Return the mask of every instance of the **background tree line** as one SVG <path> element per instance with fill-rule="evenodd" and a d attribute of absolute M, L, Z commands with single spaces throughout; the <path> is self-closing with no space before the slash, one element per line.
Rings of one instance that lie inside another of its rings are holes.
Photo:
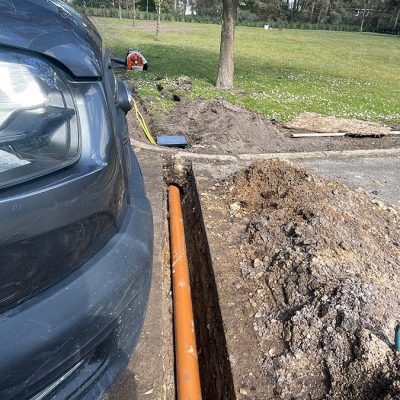
<path fill-rule="evenodd" d="M 289 28 L 355 30 L 399 34 L 400 30 L 400 0 L 240 0 L 237 15 L 238 24 L 258 26 L 268 23 L 274 28 Z M 220 22 L 222 13 L 222 0 L 74 0 L 74 5 L 92 12 L 106 15 L 108 9 L 111 15 L 121 8 L 121 13 L 125 16 L 131 15 L 134 5 L 136 13 L 145 18 L 151 18 L 152 13 L 157 13 L 158 4 L 161 6 L 162 19 L 186 20 L 194 22 Z M 139 13 L 151 13 L 145 16 Z"/>

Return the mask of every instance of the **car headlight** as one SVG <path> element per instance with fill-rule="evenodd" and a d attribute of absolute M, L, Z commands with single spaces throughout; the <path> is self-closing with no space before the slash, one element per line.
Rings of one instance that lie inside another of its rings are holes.
<path fill-rule="evenodd" d="M 76 111 L 73 100 L 72 94 L 67 81 L 58 69 L 40 58 L 23 53 L 8 51 L 0 48 L 0 188 L 14 184 L 46 174 L 67 166 L 79 159 L 79 135 Z"/>

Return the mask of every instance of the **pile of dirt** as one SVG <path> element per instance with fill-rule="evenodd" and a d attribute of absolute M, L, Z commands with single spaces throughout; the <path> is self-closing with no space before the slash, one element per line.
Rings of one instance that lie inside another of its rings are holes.
<path fill-rule="evenodd" d="M 347 119 L 330 116 L 323 116 L 317 113 L 305 112 L 300 114 L 287 124 L 286 125 L 288 128 L 305 131 L 332 133 L 345 133 L 356 136 L 376 136 L 376 137 L 388 135 L 392 131 L 391 127 L 377 123 L 352 119 Z"/>
<path fill-rule="evenodd" d="M 161 134 L 173 134 L 186 135 L 192 150 L 199 150 L 210 149 L 218 153 L 233 153 L 250 152 L 256 148 L 262 148 L 266 140 L 277 143 L 285 138 L 268 119 L 243 107 L 219 99 L 211 100 L 198 99 L 188 102 L 177 104 L 172 112 L 160 120 L 152 121 L 151 125 L 152 131 Z"/>
<path fill-rule="evenodd" d="M 378 124 L 373 137 L 343 137 L 291 138 L 291 133 L 299 130 L 293 129 L 286 129 L 256 112 L 241 106 L 232 104 L 225 100 L 217 99 L 212 100 L 198 99 L 190 101 L 184 99 L 184 92 L 190 90 L 190 79 L 182 77 L 176 81 L 162 81 L 158 82 L 158 88 L 164 96 L 182 100 L 174 102 L 173 110 L 161 116 L 154 111 L 154 104 L 151 98 L 140 100 L 140 107 L 143 114 L 153 136 L 166 135 L 186 135 L 189 144 L 188 149 L 193 153 L 227 154 L 291 152 L 393 148 L 399 146 L 400 136 L 395 137 L 380 135 L 381 130 L 389 129 Z M 132 112 L 127 115 L 131 134 L 134 139 L 148 142 L 136 120 L 135 114 Z M 367 122 L 357 121 L 363 126 L 371 126 Z M 322 122 L 317 126 L 325 126 Z M 353 126 L 358 125 L 353 120 Z"/>
<path fill-rule="evenodd" d="M 225 180 L 218 187 L 220 198 L 226 198 L 226 206 L 234 224 L 246 221 L 247 227 L 240 241 L 238 252 L 242 257 L 240 265 L 244 288 L 253 294 L 250 300 L 255 311 L 252 323 L 257 336 L 259 361 L 265 381 L 258 384 L 271 385 L 276 399 L 400 399 L 400 357 L 393 347 L 395 329 L 400 317 L 400 219 L 395 210 L 354 191 L 339 183 L 322 178 L 289 163 L 274 160 L 266 163 L 256 163 Z"/>

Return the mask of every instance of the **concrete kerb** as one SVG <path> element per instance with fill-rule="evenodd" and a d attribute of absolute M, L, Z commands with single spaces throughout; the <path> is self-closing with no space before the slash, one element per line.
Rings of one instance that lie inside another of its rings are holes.
<path fill-rule="evenodd" d="M 238 155 L 238 159 L 246 161 L 258 160 L 262 160 L 275 158 L 290 159 L 305 159 L 328 158 L 335 158 L 362 157 L 372 157 L 400 155 L 400 148 L 394 148 L 392 149 L 379 149 L 357 150 L 351 150 L 337 151 L 333 150 L 329 151 L 320 151 L 302 152 L 280 153 L 249 154 Z"/>
<path fill-rule="evenodd" d="M 196 153 L 152 145 L 141 142 L 137 140 L 131 139 L 131 143 L 133 147 L 154 152 L 160 154 L 172 156 L 177 159 L 181 158 L 185 159 L 232 162 L 266 160 L 277 158 L 282 159 L 316 159 L 360 157 L 368 157 L 395 156 L 400 155 L 400 148 L 384 149 L 352 150 L 337 151 L 333 150 L 327 151 L 313 151 L 307 152 L 273 153 L 247 154 L 230 155 L 222 154 L 212 154 Z"/>

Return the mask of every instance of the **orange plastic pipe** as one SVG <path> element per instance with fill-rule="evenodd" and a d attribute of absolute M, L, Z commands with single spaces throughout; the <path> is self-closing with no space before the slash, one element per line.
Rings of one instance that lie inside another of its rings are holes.
<path fill-rule="evenodd" d="M 171 259 L 173 290 L 174 318 L 175 346 L 176 367 L 177 395 L 177 400 L 201 400 L 201 389 L 194 323 L 188 264 L 181 204 L 180 191 L 177 186 L 170 185 L 168 189 L 169 193 L 170 240 L 171 248 Z"/>

